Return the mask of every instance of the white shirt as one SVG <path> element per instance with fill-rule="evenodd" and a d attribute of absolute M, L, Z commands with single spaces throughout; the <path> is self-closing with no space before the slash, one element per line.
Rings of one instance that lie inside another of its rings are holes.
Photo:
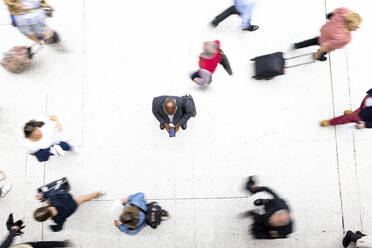
<path fill-rule="evenodd" d="M 170 123 L 173 123 L 174 115 L 168 115 L 168 117 L 170 121 Z"/>
<path fill-rule="evenodd" d="M 365 106 L 367 107 L 371 107 L 372 105 L 372 97 L 368 97 L 365 102 Z"/>
<path fill-rule="evenodd" d="M 39 129 L 42 135 L 41 139 L 37 141 L 32 141 L 28 139 L 26 139 L 26 146 L 28 150 L 29 153 L 34 153 L 40 150 L 41 149 L 46 149 L 52 146 L 52 145 L 60 143 L 62 140 L 62 133 L 58 131 L 56 127 L 57 123 L 54 121 L 49 120 L 48 116 L 47 118 L 43 118 L 44 125 L 40 128 Z"/>

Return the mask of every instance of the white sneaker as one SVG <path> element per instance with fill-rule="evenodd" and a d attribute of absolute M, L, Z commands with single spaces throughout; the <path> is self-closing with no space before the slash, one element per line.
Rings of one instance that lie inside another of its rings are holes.
<path fill-rule="evenodd" d="M 52 148 L 54 148 L 57 154 L 54 155 L 57 155 L 64 156 L 65 154 L 65 152 L 60 145 L 53 145 Z"/>
<path fill-rule="evenodd" d="M 11 189 L 11 185 L 12 187 L 11 183 L 7 182 L 8 183 L 5 183 L 3 187 L 2 186 L 1 191 L 0 198 L 3 198 Z"/>

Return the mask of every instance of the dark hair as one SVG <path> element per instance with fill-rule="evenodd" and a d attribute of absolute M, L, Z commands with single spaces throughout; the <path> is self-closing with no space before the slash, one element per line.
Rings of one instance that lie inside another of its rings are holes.
<path fill-rule="evenodd" d="M 136 225 L 138 224 L 139 220 L 139 211 L 138 207 L 130 205 L 129 206 L 128 205 L 120 216 L 120 222 L 126 225 L 130 228 L 132 229 L 136 229 Z"/>
<path fill-rule="evenodd" d="M 40 222 L 43 222 L 52 217 L 52 211 L 48 208 L 51 206 L 44 206 L 35 210 L 34 215 L 34 219 Z"/>
<path fill-rule="evenodd" d="M 34 120 L 30 120 L 32 121 L 27 122 L 24 127 L 24 133 L 26 138 L 29 138 L 37 127 L 42 127 L 44 124 L 44 122 Z"/>

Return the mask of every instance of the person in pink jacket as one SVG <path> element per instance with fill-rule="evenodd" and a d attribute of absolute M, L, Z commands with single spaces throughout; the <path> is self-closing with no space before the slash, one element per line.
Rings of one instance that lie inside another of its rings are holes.
<path fill-rule="evenodd" d="M 327 15 L 328 22 L 321 27 L 321 35 L 312 39 L 307 40 L 294 44 L 294 48 L 298 49 L 315 45 L 319 45 L 320 47 L 318 51 L 312 55 L 316 59 L 321 61 L 325 61 L 328 59 L 324 56 L 328 53 L 337 49 L 343 48 L 346 45 L 351 41 L 351 32 L 356 31 L 359 27 L 362 21 L 362 19 L 359 14 L 353 12 L 346 8 L 338 8 L 333 12 Z"/>

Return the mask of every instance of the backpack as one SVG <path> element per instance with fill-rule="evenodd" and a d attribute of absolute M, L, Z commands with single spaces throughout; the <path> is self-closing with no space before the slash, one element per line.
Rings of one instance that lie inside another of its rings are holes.
<path fill-rule="evenodd" d="M 144 209 L 139 208 L 141 212 L 143 212 L 146 216 L 146 222 L 151 228 L 156 229 L 161 223 L 162 220 L 163 222 L 163 217 L 169 217 L 169 216 L 168 212 L 162 209 L 161 206 L 159 206 L 157 202 L 152 202 L 146 205 L 148 210 L 146 211 L 142 210 Z"/>
<path fill-rule="evenodd" d="M 183 97 L 182 95 L 183 101 L 182 107 L 183 111 L 184 112 L 188 112 L 186 111 L 191 109 L 186 109 L 187 105 L 186 106 L 187 100 L 188 102 L 189 100 L 192 105 L 192 117 L 195 117 L 197 113 L 196 108 L 196 106 L 194 101 L 192 95 L 184 95 Z"/>

